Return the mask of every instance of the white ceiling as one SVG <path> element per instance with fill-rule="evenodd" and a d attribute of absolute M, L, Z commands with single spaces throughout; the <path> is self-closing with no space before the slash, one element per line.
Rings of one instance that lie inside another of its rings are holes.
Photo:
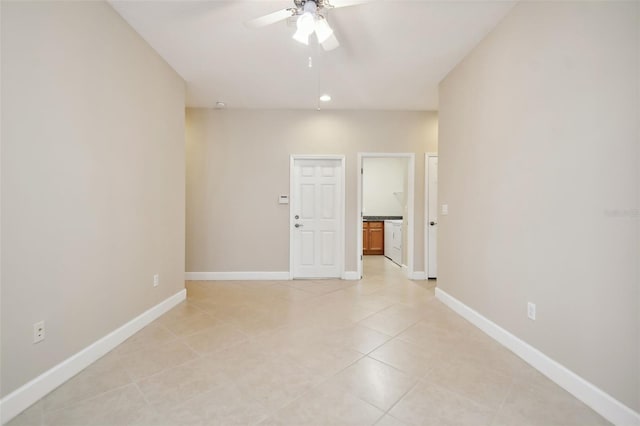
<path fill-rule="evenodd" d="M 336 50 L 324 52 L 313 39 L 308 47 L 291 39 L 296 23 L 284 21 L 258 29 L 247 28 L 243 22 L 273 11 L 294 6 L 292 0 L 129 1 L 111 0 L 111 6 L 187 81 L 187 106 L 212 108 L 218 100 L 225 102 L 228 108 L 285 109 L 316 109 L 319 105 L 318 96 L 328 92 L 334 100 L 322 105 L 323 109 L 438 110 L 437 85 L 446 75 L 499 21 L 513 5 L 514 1 L 477 1 L 379 0 L 366 4 L 331 10 L 327 18 L 342 45 Z M 313 58 L 313 68 L 308 67 L 309 56 Z"/>

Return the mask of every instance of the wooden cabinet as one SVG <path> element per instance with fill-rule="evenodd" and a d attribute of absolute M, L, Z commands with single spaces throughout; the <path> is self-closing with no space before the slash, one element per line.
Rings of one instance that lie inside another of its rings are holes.
<path fill-rule="evenodd" d="M 365 221 L 363 224 L 363 255 L 380 255 L 384 254 L 384 222 L 380 221 Z"/>

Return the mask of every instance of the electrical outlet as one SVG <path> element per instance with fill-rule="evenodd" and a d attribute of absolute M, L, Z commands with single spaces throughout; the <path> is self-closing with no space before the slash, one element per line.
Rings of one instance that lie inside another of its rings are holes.
<path fill-rule="evenodd" d="M 528 302 L 527 307 L 527 312 L 528 318 L 532 320 L 536 320 L 536 306 L 534 303 Z"/>
<path fill-rule="evenodd" d="M 160 281 L 159 274 L 155 274 L 153 277 L 153 287 L 157 287 L 159 285 Z"/>
<path fill-rule="evenodd" d="M 45 325 L 44 321 L 41 321 L 33 324 L 33 343 L 37 343 L 45 339 Z"/>

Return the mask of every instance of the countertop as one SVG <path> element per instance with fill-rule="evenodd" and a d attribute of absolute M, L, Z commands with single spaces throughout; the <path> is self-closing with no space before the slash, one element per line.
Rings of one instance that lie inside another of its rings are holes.
<path fill-rule="evenodd" d="M 363 216 L 363 221 L 367 222 L 368 221 L 376 221 L 395 220 L 401 220 L 404 218 L 401 216 Z"/>

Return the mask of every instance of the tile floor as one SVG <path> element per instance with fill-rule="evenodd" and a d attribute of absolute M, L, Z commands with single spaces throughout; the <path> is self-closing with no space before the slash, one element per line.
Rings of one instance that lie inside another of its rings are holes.
<path fill-rule="evenodd" d="M 386 425 L 605 425 L 605 420 L 440 303 L 434 296 L 434 282 L 406 280 L 398 267 L 380 255 L 365 258 L 366 278 L 359 282 L 333 280 L 266 282 L 187 282 L 188 299 L 15 418 L 9 425 L 109 426 L 130 425 Z"/>

